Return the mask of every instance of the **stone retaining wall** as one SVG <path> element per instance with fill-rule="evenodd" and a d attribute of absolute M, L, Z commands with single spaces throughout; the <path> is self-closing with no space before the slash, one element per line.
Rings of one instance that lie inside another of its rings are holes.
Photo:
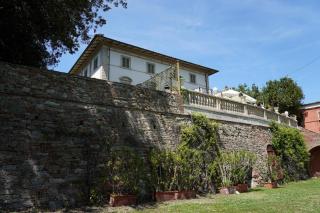
<path fill-rule="evenodd" d="M 55 209 L 63 207 L 83 205 L 87 203 L 91 184 L 99 175 L 99 169 L 107 155 L 106 148 L 110 143 L 116 145 L 130 145 L 143 153 L 153 147 L 175 147 L 179 139 L 179 123 L 188 117 L 182 114 L 181 102 L 180 97 L 163 92 L 154 91 L 127 85 L 75 76 L 54 72 L 43 71 L 36 69 L 5 64 L 0 64 L 0 187 L 0 210 L 16 210 L 37 207 Z"/>
<path fill-rule="evenodd" d="M 154 147 L 173 148 L 179 143 L 180 123 L 189 120 L 189 116 L 183 113 L 183 104 L 180 96 L 133 86 L 65 74 L 52 71 L 44 71 L 32 68 L 0 63 L 0 210 L 14 210 L 27 209 L 33 207 L 55 209 L 85 205 L 88 201 L 90 188 L 100 175 L 102 166 L 108 154 L 107 148 L 110 144 L 118 146 L 127 145 L 134 147 L 143 154 Z M 258 162 L 262 161 L 266 154 L 266 147 L 271 141 L 271 135 L 268 128 L 242 124 L 222 122 L 220 126 L 219 135 L 221 146 L 227 149 L 246 149 L 257 153 L 259 158 Z"/>
<path fill-rule="evenodd" d="M 258 168 L 263 168 L 267 159 L 267 146 L 271 145 L 272 139 L 272 134 L 269 128 L 261 126 L 248 125 L 244 124 L 228 122 L 224 122 L 220 121 L 219 124 L 219 134 L 218 134 L 221 147 L 228 150 L 245 150 L 250 151 L 256 154 L 257 158 L 256 163 L 256 167 L 253 171 L 253 175 L 257 175 L 257 178 L 253 178 L 251 183 L 253 187 L 257 186 L 260 180 Z"/>

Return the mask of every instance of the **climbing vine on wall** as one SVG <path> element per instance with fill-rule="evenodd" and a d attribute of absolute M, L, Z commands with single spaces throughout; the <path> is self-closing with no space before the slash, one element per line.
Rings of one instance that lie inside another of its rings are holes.
<path fill-rule="evenodd" d="M 284 175 L 285 181 L 293 181 L 303 179 L 307 177 L 309 156 L 303 137 L 299 130 L 278 124 L 274 122 L 270 124 L 272 135 L 272 143 L 273 147 L 280 159 L 282 168 L 283 168 L 285 173 Z"/>
<path fill-rule="evenodd" d="M 191 153 L 196 154 L 197 156 L 196 160 L 201 162 L 199 166 L 201 172 L 201 176 L 198 183 L 201 187 L 203 191 L 208 191 L 212 190 L 212 178 L 213 172 L 210 168 L 213 161 L 219 152 L 219 148 L 217 142 L 217 132 L 218 124 L 208 118 L 204 115 L 199 113 L 193 113 L 191 119 L 192 117 L 192 123 L 183 126 L 181 133 L 181 143 L 178 150 L 181 153 L 185 152 L 187 154 L 182 154 L 182 156 L 187 156 Z M 189 164 L 193 164 L 190 161 Z"/>

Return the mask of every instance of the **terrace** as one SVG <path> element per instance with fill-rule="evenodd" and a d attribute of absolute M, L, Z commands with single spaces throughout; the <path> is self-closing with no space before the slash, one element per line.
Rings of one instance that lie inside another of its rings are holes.
<path fill-rule="evenodd" d="M 297 121 L 295 117 L 290 117 L 284 114 L 280 114 L 273 111 L 252 105 L 240 102 L 225 98 L 187 90 L 183 90 L 182 94 L 184 101 L 184 109 L 185 113 L 200 112 L 204 114 L 208 117 L 216 120 L 220 120 L 234 122 L 242 123 L 261 126 L 269 126 L 270 121 L 273 121 L 293 127 L 297 127 Z"/>

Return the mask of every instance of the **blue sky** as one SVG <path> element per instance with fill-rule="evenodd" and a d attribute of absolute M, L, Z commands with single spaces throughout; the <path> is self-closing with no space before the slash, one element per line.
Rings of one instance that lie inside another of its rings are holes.
<path fill-rule="evenodd" d="M 195 0 L 189 1 L 181 0 L 128 0 L 128 9 L 116 8 L 104 14 L 107 19 L 107 24 L 96 31 L 109 37 L 196 63 L 217 69 L 221 72 L 210 77 L 210 86 L 222 89 L 226 86 L 236 86 L 241 83 L 264 85 L 266 81 L 276 79 L 288 75 L 298 82 L 305 94 L 305 103 L 320 101 L 320 50 L 320 0 L 314 0 Z M 67 72 L 87 45 L 83 44 L 78 52 L 72 55 L 68 54 L 63 55 L 59 64 L 53 69 Z"/>

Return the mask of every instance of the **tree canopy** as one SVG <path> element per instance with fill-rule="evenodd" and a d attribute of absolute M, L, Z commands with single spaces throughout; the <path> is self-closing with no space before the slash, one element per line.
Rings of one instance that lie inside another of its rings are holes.
<path fill-rule="evenodd" d="M 258 103 L 263 103 L 267 107 L 279 107 L 279 112 L 287 111 L 291 114 L 299 115 L 299 109 L 302 104 L 302 99 L 303 101 L 304 96 L 303 92 L 300 86 L 292 79 L 288 77 L 284 77 L 277 80 L 272 80 L 268 81 L 264 87 L 260 88 L 254 84 L 250 87 L 245 84 L 240 84 L 235 90 L 242 92 L 256 99 Z"/>
<path fill-rule="evenodd" d="M 0 60 L 14 63 L 39 67 L 45 67 L 49 65 L 53 65 L 57 63 L 62 54 L 66 52 L 73 53 L 79 49 L 80 42 L 88 42 L 90 38 L 89 31 L 93 29 L 94 31 L 98 28 L 106 24 L 106 19 L 99 14 L 100 11 L 106 12 L 113 6 L 117 7 L 120 5 L 126 8 L 127 5 L 126 0 L 50 0 L 41 1 L 37 0 L 11 0 L 9 1 L 1 1 L 0 6 Z"/>
<path fill-rule="evenodd" d="M 259 87 L 254 84 L 253 83 L 251 87 L 250 87 L 245 83 L 243 84 L 239 84 L 237 88 L 233 88 L 233 89 L 246 94 L 258 100 L 258 102 L 263 102 L 262 99 L 261 95 L 261 91 L 260 91 Z"/>
<path fill-rule="evenodd" d="M 302 89 L 297 84 L 294 80 L 288 77 L 284 77 L 279 80 L 268 81 L 265 86 L 262 93 L 264 94 L 265 101 L 271 106 L 274 106 L 279 107 L 279 112 L 282 112 L 287 111 L 292 114 L 297 114 L 302 104 L 301 101 L 303 100 L 304 96 Z"/>

